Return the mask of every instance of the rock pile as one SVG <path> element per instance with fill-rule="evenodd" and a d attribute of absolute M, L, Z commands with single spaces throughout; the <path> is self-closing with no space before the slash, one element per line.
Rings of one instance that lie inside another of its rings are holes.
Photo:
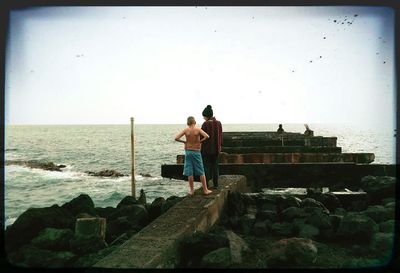
<path fill-rule="evenodd" d="M 20 215 L 14 223 L 6 228 L 5 235 L 5 243 L 8 259 L 11 264 L 23 267 L 41 267 L 45 268 L 64 267 L 89 267 L 110 253 L 136 233 L 175 204 L 184 198 L 173 196 L 166 200 L 160 196 L 150 204 L 143 204 L 131 196 L 124 197 L 116 207 L 95 207 L 91 198 L 87 194 L 82 194 L 61 206 L 55 205 L 43 208 L 31 208 Z M 104 220 L 98 222 L 106 225 L 104 235 L 103 230 L 97 234 L 84 234 L 77 231 L 77 220 Z"/>

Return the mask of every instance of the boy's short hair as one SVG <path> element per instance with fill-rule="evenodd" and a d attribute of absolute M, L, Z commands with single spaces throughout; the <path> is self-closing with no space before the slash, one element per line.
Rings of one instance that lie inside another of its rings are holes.
<path fill-rule="evenodd" d="M 190 125 L 195 123 L 195 120 L 193 116 L 189 116 L 187 119 L 187 125 Z"/>

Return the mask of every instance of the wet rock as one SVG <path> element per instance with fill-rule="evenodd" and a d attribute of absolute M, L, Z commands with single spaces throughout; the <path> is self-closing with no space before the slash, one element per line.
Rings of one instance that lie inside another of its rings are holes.
<path fill-rule="evenodd" d="M 338 208 L 342 207 L 342 205 L 339 199 L 332 193 L 328 192 L 328 193 L 321 194 L 318 198 L 317 201 L 321 202 L 329 211 L 334 211 Z"/>
<path fill-rule="evenodd" d="M 377 223 L 378 223 L 392 219 L 394 219 L 395 213 L 394 209 L 389 209 L 384 207 L 384 206 L 379 205 L 375 205 L 373 206 L 369 206 L 363 213 L 370 217 L 371 218 Z"/>
<path fill-rule="evenodd" d="M 251 234 L 253 231 L 253 227 L 256 220 L 256 219 L 255 215 L 251 214 L 244 214 L 240 219 L 240 223 L 241 229 L 244 234 Z"/>
<path fill-rule="evenodd" d="M 340 215 L 343 216 L 347 214 L 347 211 L 343 208 L 338 208 L 334 210 L 334 214 L 336 215 Z"/>
<path fill-rule="evenodd" d="M 165 213 L 168 210 L 176 204 L 183 200 L 186 197 L 182 197 L 172 196 L 168 198 L 167 198 L 165 202 L 165 203 L 162 204 L 161 210 L 161 214 Z"/>
<path fill-rule="evenodd" d="M 98 172 L 87 171 L 86 173 L 89 175 L 93 176 L 102 177 L 120 177 L 125 176 L 124 174 L 120 173 L 119 172 L 114 170 L 110 170 L 106 169 L 107 170 L 102 170 Z"/>
<path fill-rule="evenodd" d="M 247 252 L 250 252 L 250 249 L 248 245 L 242 238 L 232 231 L 230 230 L 225 230 L 225 233 L 229 241 L 229 247 L 232 260 L 232 263 L 236 263 L 238 264 L 242 263 L 242 255 Z"/>
<path fill-rule="evenodd" d="M 300 207 L 304 208 L 309 207 L 321 208 L 322 209 L 326 212 L 329 213 L 329 210 L 320 202 L 312 198 L 307 198 L 303 199 Z"/>
<path fill-rule="evenodd" d="M 358 201 L 354 201 L 350 202 L 350 203 L 347 208 L 348 211 L 356 212 L 360 212 L 366 210 L 368 206 L 368 202 L 365 200 L 356 200 Z"/>
<path fill-rule="evenodd" d="M 382 199 L 382 205 L 385 206 L 389 203 L 395 202 L 396 201 L 395 198 L 391 197 L 387 198 Z"/>
<path fill-rule="evenodd" d="M 97 236 L 91 235 L 74 235 L 70 241 L 70 250 L 80 256 L 83 256 L 87 254 L 96 252 L 107 247 L 107 245 L 102 239 Z"/>
<path fill-rule="evenodd" d="M 141 173 L 138 175 L 141 175 L 143 177 L 152 177 L 151 174 L 145 173 Z"/>
<path fill-rule="evenodd" d="M 106 242 L 110 243 L 117 239 L 120 236 L 125 233 L 129 233 L 127 232 L 132 231 L 136 232 L 140 230 L 140 228 L 136 226 L 135 226 L 129 221 L 127 216 L 122 216 L 107 222 L 106 231 Z"/>
<path fill-rule="evenodd" d="M 31 208 L 21 214 L 11 226 L 8 226 L 5 232 L 5 244 L 7 252 L 9 253 L 30 242 L 33 238 L 37 236 L 40 231 L 46 228 L 73 229 L 75 218 L 68 211 L 56 205 L 51 206 L 53 207 L 39 208 Z"/>
<path fill-rule="evenodd" d="M 72 215 L 76 216 L 80 213 L 87 213 L 92 216 L 97 216 L 97 212 L 94 207 L 94 204 L 92 200 L 89 195 L 85 194 L 82 194 L 77 197 L 66 203 L 61 206 L 64 209 L 68 210 Z"/>
<path fill-rule="evenodd" d="M 39 232 L 38 236 L 32 239 L 31 244 L 38 248 L 56 251 L 59 250 L 69 250 L 69 242 L 73 236 L 73 231 L 69 229 L 60 229 L 50 228 L 46 228 Z"/>
<path fill-rule="evenodd" d="M 383 257 L 387 259 L 388 258 L 392 255 L 394 242 L 394 234 L 392 233 L 376 233 L 372 236 L 370 244 L 370 249 L 376 253 L 378 257 Z"/>
<path fill-rule="evenodd" d="M 342 215 L 333 214 L 329 215 L 329 216 L 332 228 L 335 232 L 336 232 L 340 224 L 340 223 L 344 216 Z"/>
<path fill-rule="evenodd" d="M 295 218 L 303 218 L 307 216 L 307 214 L 302 208 L 296 207 L 290 207 L 282 211 L 281 216 L 281 218 L 285 221 L 289 222 L 291 221 Z"/>
<path fill-rule="evenodd" d="M 314 264 L 317 258 L 318 250 L 316 246 L 312 240 L 304 238 L 297 238 L 293 238 L 283 239 L 278 241 L 271 249 L 267 255 L 266 260 L 268 267 L 284 267 L 309 266 Z"/>
<path fill-rule="evenodd" d="M 315 239 L 319 236 L 320 232 L 320 230 L 316 227 L 308 224 L 304 224 L 300 229 L 298 233 L 298 236 L 302 238 Z"/>
<path fill-rule="evenodd" d="M 288 196 L 287 198 L 286 196 L 285 202 L 285 206 L 283 206 L 287 208 L 291 207 L 295 207 L 299 208 L 301 203 L 302 202 L 300 198 L 293 196 Z"/>
<path fill-rule="evenodd" d="M 350 240 L 356 242 L 369 242 L 373 235 L 375 233 L 379 230 L 379 226 L 368 216 L 356 213 L 349 213 L 345 216 L 344 216 L 339 225 L 336 235 L 340 238 L 346 240 Z"/>
<path fill-rule="evenodd" d="M 74 253 L 67 251 L 53 251 L 40 249 L 34 246 L 30 245 L 24 245 L 20 250 L 21 255 L 23 260 L 22 264 L 28 267 L 56 268 L 69 267 L 73 264 L 77 257 Z"/>
<path fill-rule="evenodd" d="M 163 197 L 158 197 L 152 202 L 148 208 L 148 210 L 149 220 L 152 221 L 161 215 L 163 203 L 164 205 L 166 201 Z"/>
<path fill-rule="evenodd" d="M 148 224 L 149 223 L 149 219 L 147 211 L 143 205 L 128 205 L 124 206 L 121 206 L 118 210 L 117 208 L 116 212 L 109 216 L 110 220 L 113 220 L 120 217 L 125 217 L 132 227 L 135 227 L 142 228 Z"/>
<path fill-rule="evenodd" d="M 282 223 L 275 223 L 271 225 L 271 230 L 273 234 L 283 236 L 291 236 L 293 232 L 293 224 L 291 223 L 284 222 Z"/>
<path fill-rule="evenodd" d="M 80 235 L 91 235 L 96 236 L 102 239 L 103 240 L 105 239 L 106 225 L 106 219 L 104 218 L 80 218 L 76 220 L 75 227 L 75 234 L 79 236 Z"/>
<path fill-rule="evenodd" d="M 101 207 L 97 207 L 95 208 L 97 215 L 101 217 L 102 218 L 104 218 L 108 219 L 114 212 L 115 214 L 116 208 L 110 206 L 108 207 L 103 208 Z"/>
<path fill-rule="evenodd" d="M 279 219 L 276 211 L 274 210 L 258 210 L 256 214 L 256 219 L 262 220 L 266 220 L 267 219 L 273 222 L 277 222 Z"/>
<path fill-rule="evenodd" d="M 395 220 L 391 219 L 393 220 L 390 220 L 383 222 L 379 224 L 379 230 L 380 232 L 389 233 L 394 233 L 395 231 Z"/>
<path fill-rule="evenodd" d="M 208 268 L 224 268 L 229 267 L 232 263 L 231 253 L 229 247 L 222 247 L 224 248 L 219 248 L 210 252 L 203 256 L 203 257 L 201 261 L 201 267 Z"/>
<path fill-rule="evenodd" d="M 91 253 L 83 256 L 78 259 L 74 264 L 74 267 L 81 268 L 87 268 L 92 266 L 103 258 L 110 254 L 111 253 L 119 247 L 116 244 L 115 246 L 111 246 L 101 250 L 95 253 Z"/>
<path fill-rule="evenodd" d="M 361 188 L 368 193 L 368 200 L 370 204 L 380 204 L 384 198 L 394 198 L 395 196 L 396 178 L 388 176 L 366 176 L 361 179 Z"/>
<path fill-rule="evenodd" d="M 266 219 L 267 220 L 257 220 L 254 225 L 254 233 L 256 236 L 260 236 L 267 235 L 269 230 L 270 230 L 270 225 L 271 227 L 272 223 L 270 220 Z"/>
<path fill-rule="evenodd" d="M 382 262 L 378 259 L 360 258 L 354 258 L 344 263 L 342 267 L 345 268 L 357 268 L 355 269 L 370 268 L 377 267 L 382 265 Z"/>
<path fill-rule="evenodd" d="M 25 166 L 31 168 L 41 169 L 49 171 L 62 171 L 61 168 L 67 167 L 64 165 L 57 165 L 52 162 L 42 161 L 33 160 L 27 161 L 23 161 L 11 160 L 9 161 L 5 161 L 6 165 L 16 165 Z"/>
<path fill-rule="evenodd" d="M 316 227 L 319 229 L 328 229 L 332 227 L 331 222 L 329 215 L 325 213 L 322 209 L 315 209 L 306 219 L 306 223 L 307 223 Z"/>
<path fill-rule="evenodd" d="M 256 201 L 256 205 L 259 211 L 260 210 L 265 210 L 276 211 L 277 209 L 276 202 L 276 198 L 272 196 L 264 196 L 266 195 L 259 197 Z"/>
<path fill-rule="evenodd" d="M 227 198 L 227 212 L 229 216 L 235 216 L 233 215 L 241 216 L 245 214 L 246 212 L 246 208 L 245 203 L 240 192 L 234 191 L 233 192 L 229 192 Z"/>
<path fill-rule="evenodd" d="M 132 196 L 127 196 L 125 197 L 118 203 L 116 208 L 119 209 L 125 206 L 133 205 L 137 205 L 141 204 L 137 199 Z"/>
<path fill-rule="evenodd" d="M 201 265 L 201 261 L 204 255 L 214 250 L 225 247 L 229 247 L 229 241 L 225 232 L 221 232 L 213 233 L 210 232 L 206 233 L 201 232 L 197 232 L 193 234 L 193 235 L 182 240 L 179 245 L 180 261 L 180 267 L 198 267 Z"/>

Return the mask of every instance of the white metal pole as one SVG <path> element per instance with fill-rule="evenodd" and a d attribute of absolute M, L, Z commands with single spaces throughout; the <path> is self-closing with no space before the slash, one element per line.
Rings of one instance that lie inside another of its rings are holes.
<path fill-rule="evenodd" d="M 136 194 L 135 177 L 135 158 L 134 139 L 134 119 L 135 118 L 131 117 L 131 177 L 132 175 L 131 182 L 131 193 L 134 198 L 136 198 Z"/>

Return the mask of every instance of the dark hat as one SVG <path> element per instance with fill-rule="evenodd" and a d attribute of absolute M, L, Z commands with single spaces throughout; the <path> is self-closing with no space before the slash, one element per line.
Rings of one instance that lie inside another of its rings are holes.
<path fill-rule="evenodd" d="M 203 110 L 202 115 L 205 117 L 209 117 L 209 118 L 213 116 L 213 111 L 211 105 L 207 105 L 207 107 Z"/>

